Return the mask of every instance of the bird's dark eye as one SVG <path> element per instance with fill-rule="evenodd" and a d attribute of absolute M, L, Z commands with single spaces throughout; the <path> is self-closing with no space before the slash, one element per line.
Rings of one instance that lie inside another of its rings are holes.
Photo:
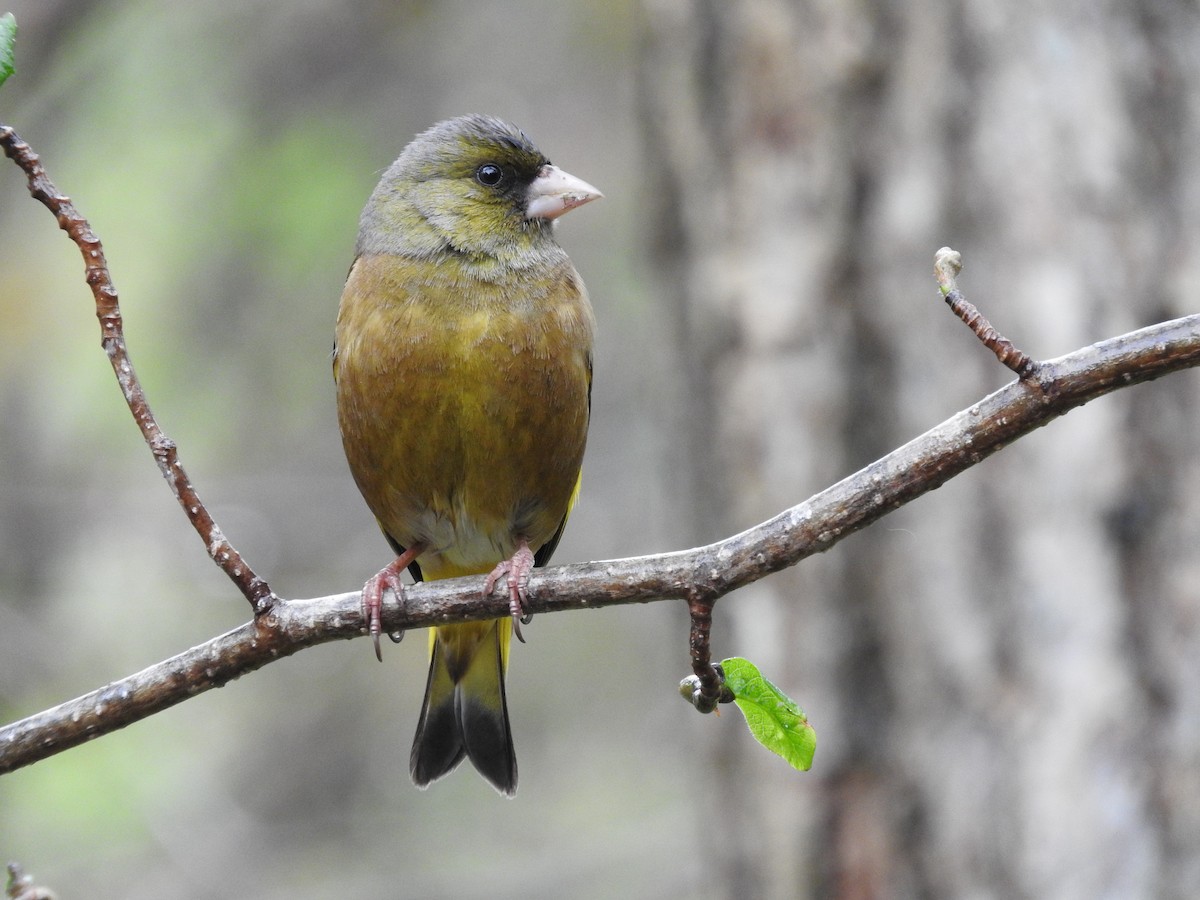
<path fill-rule="evenodd" d="M 497 185 L 503 178 L 503 170 L 495 164 L 488 163 L 480 166 L 475 173 L 477 181 L 481 184 L 489 187 Z"/>

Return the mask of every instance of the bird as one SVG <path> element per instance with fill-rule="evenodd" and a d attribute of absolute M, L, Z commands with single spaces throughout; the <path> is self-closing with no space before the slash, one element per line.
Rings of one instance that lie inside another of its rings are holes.
<path fill-rule="evenodd" d="M 512 633 L 520 639 L 530 572 L 550 559 L 577 498 L 590 416 L 595 320 L 586 287 L 554 233 L 558 217 L 603 195 L 595 187 L 554 165 L 519 128 L 493 116 L 467 115 L 440 122 L 415 137 L 383 175 L 361 213 L 354 260 L 340 299 L 333 359 L 339 429 L 351 475 L 397 557 L 363 585 L 363 614 L 378 657 L 382 598 L 387 590 L 402 598 L 401 574 L 406 568 L 416 581 L 483 574 L 485 597 L 500 583 L 507 589 L 511 617 L 431 628 L 429 674 L 410 758 L 410 775 L 420 789 L 454 770 L 465 757 L 501 795 L 516 793 L 517 771 L 504 682 Z"/>

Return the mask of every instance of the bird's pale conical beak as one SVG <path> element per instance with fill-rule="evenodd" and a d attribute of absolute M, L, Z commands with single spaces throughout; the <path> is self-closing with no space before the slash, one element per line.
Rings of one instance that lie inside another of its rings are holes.
<path fill-rule="evenodd" d="M 603 197 L 602 193 L 593 186 L 553 165 L 544 165 L 530 186 L 527 196 L 526 218 L 530 219 L 539 218 L 553 220 L 568 211 L 595 199 Z"/>

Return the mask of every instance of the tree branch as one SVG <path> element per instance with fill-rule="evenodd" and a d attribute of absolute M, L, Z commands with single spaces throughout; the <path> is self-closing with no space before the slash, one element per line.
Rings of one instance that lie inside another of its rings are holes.
<path fill-rule="evenodd" d="M 159 468 L 191 523 L 204 542 L 209 555 L 237 586 L 257 615 L 266 612 L 276 599 L 267 583 L 256 574 L 227 539 L 204 505 L 182 466 L 175 442 L 164 433 L 157 423 L 127 351 L 117 293 L 109 271 L 101 243 L 88 222 L 50 180 L 35 151 L 10 127 L 0 122 L 0 147 L 26 174 L 30 194 L 54 214 L 60 227 L 79 249 L 84 259 L 85 279 L 92 290 L 102 334 L 101 343 L 109 359 L 127 404 Z"/>
<path fill-rule="evenodd" d="M 1021 378 L 837 484 L 760 525 L 716 543 L 681 552 L 536 570 L 530 579 L 527 609 L 535 613 L 669 599 L 686 600 L 692 621 L 690 645 L 703 710 L 716 702 L 721 682 L 710 660 L 711 607 L 719 597 L 819 552 L 950 479 L 1025 434 L 1076 407 L 1113 390 L 1200 364 L 1200 315 L 1178 319 L 1105 341 L 1052 361 L 1037 364 L 999 335 L 962 295 L 954 281 L 962 262 L 953 251 L 942 249 L 934 269 L 946 301 L 1001 362 L 1018 372 Z M 240 627 L 138 673 L 0 729 L 0 773 L 14 770 L 139 720 L 309 646 L 366 633 L 359 591 L 311 600 L 283 600 L 275 596 L 225 538 L 205 508 L 179 462 L 175 444 L 159 429 L 128 357 L 117 298 L 100 243 L 85 220 L 50 181 L 33 151 L 10 127 L 0 124 L 0 146 L 26 173 L 31 194 L 48 208 L 82 252 L 101 327 L 103 344 L 130 409 L 163 474 L 212 557 L 251 602 L 255 618 Z M 478 577 L 418 584 L 406 589 L 403 607 L 386 596 L 381 621 L 388 634 L 457 621 L 507 617 L 509 610 L 506 590 L 482 597 Z"/>
<path fill-rule="evenodd" d="M 1016 439 L 1087 402 L 1114 390 L 1200 365 L 1200 314 L 1131 332 L 1037 365 L 1035 376 L 1010 383 L 879 460 L 811 498 L 746 531 L 710 545 L 679 552 L 534 570 L 529 585 L 529 611 L 538 613 L 675 599 L 711 601 L 824 550 L 973 466 Z M 358 591 L 308 600 L 280 600 L 269 612 L 236 629 L 124 679 L 0 729 L 0 773 L 16 769 L 139 720 L 309 646 L 366 634 Z M 508 616 L 508 600 L 504 590 L 482 598 L 479 577 L 409 585 L 402 608 L 390 594 L 384 600 L 383 627 L 388 632 Z"/>

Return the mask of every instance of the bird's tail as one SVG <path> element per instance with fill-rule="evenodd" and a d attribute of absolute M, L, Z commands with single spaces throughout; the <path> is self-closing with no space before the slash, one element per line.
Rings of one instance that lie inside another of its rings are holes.
<path fill-rule="evenodd" d="M 410 773 L 415 784 L 422 788 L 453 770 L 465 756 L 500 793 L 512 797 L 517 786 L 517 768 L 507 710 L 504 681 L 511 631 L 509 618 L 443 626 L 431 632 L 431 661 L 423 706 L 410 757 Z"/>

